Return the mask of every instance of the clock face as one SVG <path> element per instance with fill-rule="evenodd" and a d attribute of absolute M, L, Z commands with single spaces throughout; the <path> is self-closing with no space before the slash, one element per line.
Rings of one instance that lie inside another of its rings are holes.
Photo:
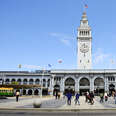
<path fill-rule="evenodd" d="M 82 53 L 85 53 L 89 51 L 89 46 L 88 45 L 84 43 L 84 44 L 81 45 L 80 50 Z"/>

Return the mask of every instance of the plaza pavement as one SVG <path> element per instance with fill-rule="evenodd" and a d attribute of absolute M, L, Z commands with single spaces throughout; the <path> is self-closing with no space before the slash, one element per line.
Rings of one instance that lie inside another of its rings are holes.
<path fill-rule="evenodd" d="M 92 105 L 88 104 L 90 103 L 85 103 L 85 97 L 83 96 L 80 97 L 80 105 L 77 104 L 76 106 L 74 103 L 74 98 L 72 98 L 72 102 L 71 105 L 67 105 L 66 100 L 66 98 L 61 98 L 60 100 L 56 100 L 55 97 L 45 97 L 41 98 L 36 96 L 24 96 L 19 98 L 19 102 L 16 102 L 15 97 L 11 97 L 5 100 L 1 100 L 0 98 L 0 109 L 33 109 L 33 105 L 34 101 L 36 103 L 40 103 L 38 102 L 42 101 L 42 108 L 39 109 L 50 109 L 61 110 L 61 109 L 65 110 L 69 111 L 67 110 L 79 109 L 79 110 L 83 109 L 87 110 L 85 109 L 107 109 L 105 110 L 110 109 L 116 109 L 116 105 L 114 103 L 114 99 L 111 97 L 109 97 L 108 101 L 103 103 L 100 103 L 99 101 L 99 97 L 95 97 L 94 102 L 94 104 Z"/>

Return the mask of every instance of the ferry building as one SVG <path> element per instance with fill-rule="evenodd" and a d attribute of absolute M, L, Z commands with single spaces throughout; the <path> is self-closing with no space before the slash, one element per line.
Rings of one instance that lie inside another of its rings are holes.
<path fill-rule="evenodd" d="M 93 91 L 94 93 L 98 94 L 101 92 L 105 92 L 111 93 L 111 92 L 116 90 L 116 70 L 114 69 L 92 69 L 92 38 L 91 27 L 89 26 L 87 16 L 85 12 L 84 12 L 81 19 L 80 24 L 77 31 L 77 49 L 78 59 L 77 61 L 78 65 L 78 69 L 72 70 L 73 69 L 68 70 L 66 69 L 59 70 L 61 69 L 55 70 L 49 70 L 41 71 L 43 70 L 38 70 L 34 72 L 22 71 L 0 71 L 0 78 L 2 81 L 2 85 L 8 85 L 14 82 L 18 82 L 19 85 L 38 85 L 38 87 L 22 89 L 20 89 L 20 92 L 24 95 L 45 95 L 49 94 L 52 95 L 56 92 L 54 91 L 58 91 L 65 94 L 67 92 L 70 90 L 72 93 L 79 92 L 82 94 L 85 92 L 89 91 Z"/>

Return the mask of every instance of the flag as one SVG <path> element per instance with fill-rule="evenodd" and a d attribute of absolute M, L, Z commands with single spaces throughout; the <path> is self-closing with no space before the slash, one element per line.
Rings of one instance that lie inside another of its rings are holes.
<path fill-rule="evenodd" d="M 21 68 L 23 66 L 20 64 L 19 63 L 18 68 Z"/>
<path fill-rule="evenodd" d="M 48 64 L 48 67 L 52 67 L 52 65 L 50 64 Z"/>
<path fill-rule="evenodd" d="M 89 5 L 85 4 L 85 8 L 88 8 L 88 6 Z"/>
<path fill-rule="evenodd" d="M 58 63 L 62 63 L 62 60 L 60 59 L 59 58 Z"/>

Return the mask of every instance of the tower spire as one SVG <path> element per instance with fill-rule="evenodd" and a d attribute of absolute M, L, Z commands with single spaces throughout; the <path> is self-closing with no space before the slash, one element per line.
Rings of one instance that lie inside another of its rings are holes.
<path fill-rule="evenodd" d="M 91 69 L 92 61 L 92 57 L 91 59 L 92 53 L 91 55 L 92 51 L 91 45 L 92 41 L 91 28 L 88 23 L 88 20 L 86 12 L 83 12 L 81 19 L 79 28 L 78 29 L 78 38 L 77 36 L 78 42 L 78 68 L 81 69 Z"/>

